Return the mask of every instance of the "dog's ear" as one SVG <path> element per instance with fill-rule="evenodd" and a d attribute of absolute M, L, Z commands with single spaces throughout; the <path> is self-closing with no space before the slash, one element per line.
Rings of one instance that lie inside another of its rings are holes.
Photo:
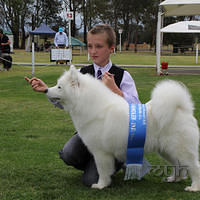
<path fill-rule="evenodd" d="M 73 65 L 70 65 L 70 70 L 73 70 L 77 68 Z"/>
<path fill-rule="evenodd" d="M 71 85 L 74 87 L 78 87 L 79 85 L 79 78 L 78 73 L 79 73 L 73 64 L 72 66 L 71 64 L 70 69 L 71 81 Z"/>

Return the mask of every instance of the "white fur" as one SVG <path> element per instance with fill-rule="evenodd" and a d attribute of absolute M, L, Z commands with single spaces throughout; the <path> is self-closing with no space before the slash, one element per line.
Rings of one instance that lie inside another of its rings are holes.
<path fill-rule="evenodd" d="M 73 121 L 75 127 L 83 141 L 87 146 L 89 150 L 94 156 L 99 175 L 99 180 L 97 184 L 93 184 L 91 187 L 101 189 L 111 184 L 111 176 L 114 171 L 114 159 L 125 162 L 126 158 L 126 152 L 128 136 L 128 103 L 120 96 L 112 92 L 100 81 L 95 79 L 88 74 L 84 75 L 80 73 L 72 66 L 69 71 L 66 71 L 59 79 L 56 86 L 48 89 L 47 96 L 51 99 L 56 99 L 62 104 L 65 110 L 69 112 Z M 197 122 L 193 115 L 193 104 L 189 93 L 184 85 L 172 80 L 166 80 L 157 84 L 152 93 L 151 100 L 146 104 L 147 108 L 147 129 L 145 147 L 145 153 L 150 152 L 157 152 L 164 158 L 174 165 L 188 166 L 189 171 L 192 181 L 192 186 L 184 188 L 188 191 L 200 191 L 200 176 L 199 153 L 198 149 L 199 145 L 199 131 Z M 168 178 L 169 182 L 180 180 L 185 178 L 182 173 L 179 177 L 172 176 Z"/>

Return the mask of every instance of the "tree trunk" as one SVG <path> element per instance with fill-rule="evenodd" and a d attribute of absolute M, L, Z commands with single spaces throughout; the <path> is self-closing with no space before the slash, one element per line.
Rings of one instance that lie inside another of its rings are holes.
<path fill-rule="evenodd" d="M 82 5 L 83 12 L 83 16 L 84 30 L 84 43 L 87 44 L 87 10 L 85 9 L 87 9 L 86 5 L 85 0 L 83 0 Z"/>
<path fill-rule="evenodd" d="M 124 20 L 124 29 L 123 27 L 124 33 L 122 39 L 123 41 L 127 41 L 127 45 L 126 50 L 128 48 L 129 44 L 129 13 L 127 13 L 129 12 L 125 13 Z"/>
<path fill-rule="evenodd" d="M 21 49 L 25 49 L 25 41 L 26 37 L 25 36 L 25 32 L 24 28 L 20 29 L 22 30 L 21 41 Z M 23 27 L 24 27 L 24 26 L 23 25 Z"/>
<path fill-rule="evenodd" d="M 135 33 L 135 37 L 134 48 L 134 52 L 137 53 L 137 49 L 138 37 L 138 26 L 137 28 L 138 24 L 136 27 Z"/>

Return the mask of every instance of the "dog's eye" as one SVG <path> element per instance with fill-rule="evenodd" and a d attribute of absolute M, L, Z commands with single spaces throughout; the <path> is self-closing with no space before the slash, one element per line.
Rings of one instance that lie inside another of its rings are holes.
<path fill-rule="evenodd" d="M 61 89 L 61 86 L 58 86 L 58 89 Z"/>

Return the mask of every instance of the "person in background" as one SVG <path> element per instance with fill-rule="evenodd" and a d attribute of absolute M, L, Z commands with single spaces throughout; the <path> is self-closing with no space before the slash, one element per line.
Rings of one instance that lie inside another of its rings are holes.
<path fill-rule="evenodd" d="M 0 29 L 0 62 L 3 62 L 4 67 L 5 68 L 3 69 L 8 71 L 11 67 L 12 63 L 12 59 L 10 55 L 9 56 L 10 52 L 10 45 L 11 43 L 8 37 L 8 35 L 7 37 L 4 33 L 3 35 L 3 29 Z M 0 70 L 1 72 L 1 68 Z M 2 58 L 4 59 L 1 59 Z"/>
<path fill-rule="evenodd" d="M 58 48 L 67 48 L 68 46 L 68 38 L 65 32 L 63 32 L 63 28 L 60 27 L 58 32 L 55 34 L 54 43 L 57 49 Z"/>
<path fill-rule="evenodd" d="M 87 42 L 88 40 L 88 51 L 92 60 L 93 60 L 93 64 L 80 69 L 80 72 L 84 74 L 88 73 L 92 75 L 96 78 L 103 82 L 113 92 L 121 96 L 129 103 L 140 104 L 136 87 L 134 81 L 129 73 L 125 70 L 114 65 L 110 59 L 110 56 L 113 52 L 115 47 L 116 41 L 116 35 L 112 27 L 108 25 L 102 24 L 104 25 L 98 25 L 91 29 L 88 33 Z M 66 164 L 74 167 L 78 169 L 83 171 L 82 179 L 82 183 L 87 186 L 91 186 L 93 184 L 98 182 L 99 177 L 95 162 L 93 157 L 84 144 L 80 138 L 78 133 L 75 133 L 72 137 L 64 146 L 59 153 L 61 158 Z M 26 77 L 25 78 L 32 86 L 33 90 L 44 93 L 48 90 L 48 86 L 41 80 L 37 78 L 30 79 Z M 120 170 L 124 163 L 120 163 L 116 159 L 115 164 L 116 171 Z M 56 107 L 63 108 L 57 101 L 52 102 Z"/>
<path fill-rule="evenodd" d="M 1 53 L 10 53 L 10 43 L 11 43 L 8 37 L 8 35 L 7 37 L 4 33 L 3 35 L 3 31 L 4 30 L 0 29 L 0 49 Z"/>

